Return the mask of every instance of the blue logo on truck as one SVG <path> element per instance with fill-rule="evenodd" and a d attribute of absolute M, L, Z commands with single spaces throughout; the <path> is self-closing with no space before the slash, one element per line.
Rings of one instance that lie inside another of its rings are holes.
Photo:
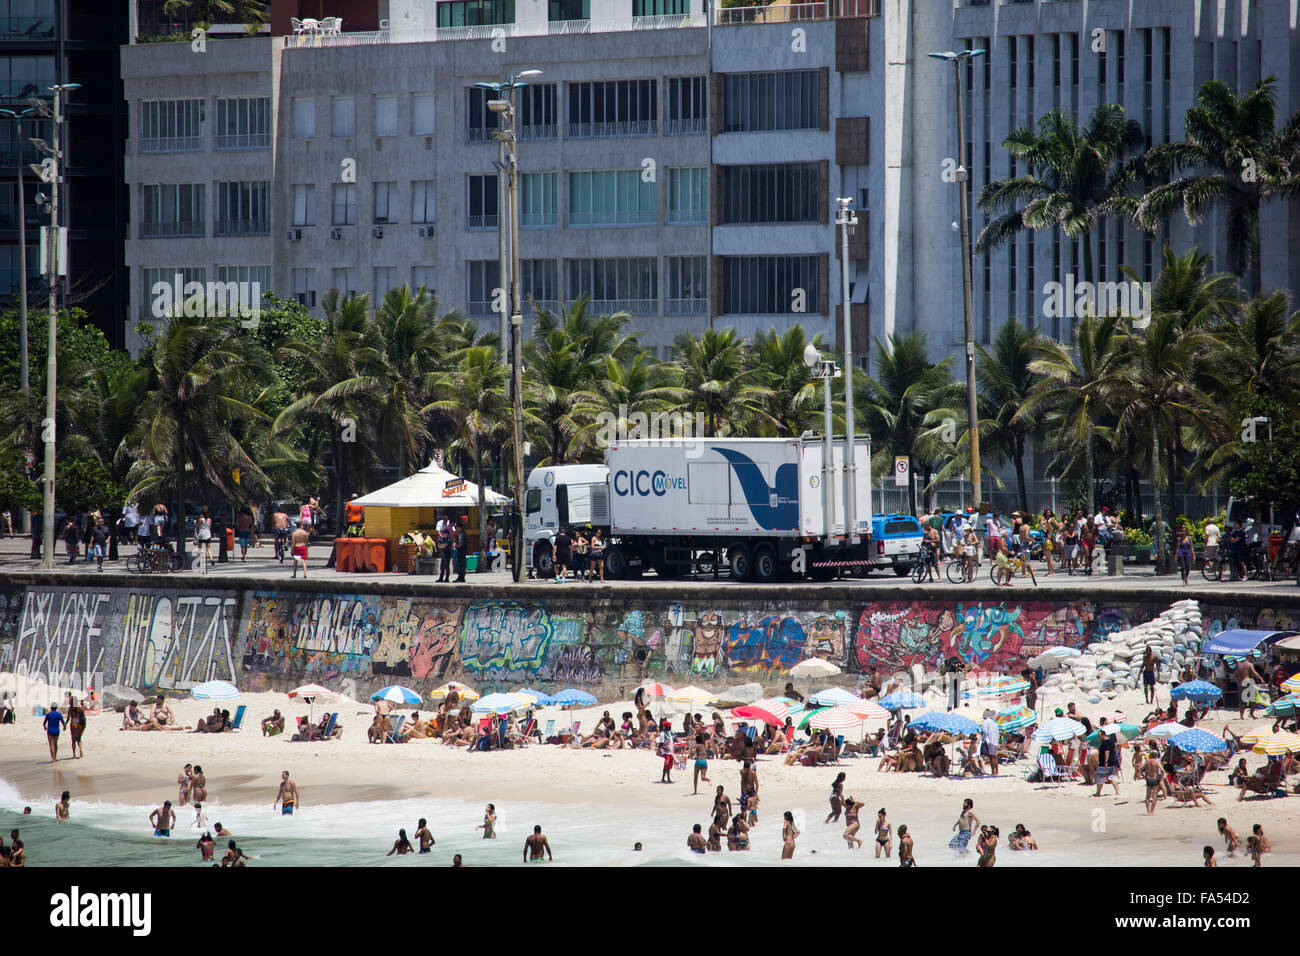
<path fill-rule="evenodd" d="M 619 470 L 614 472 L 612 484 L 615 494 L 619 496 L 663 496 L 671 491 L 684 491 L 687 485 L 685 477 L 672 476 L 661 470 L 652 471 L 644 470 Z"/>
<path fill-rule="evenodd" d="M 758 466 L 746 455 L 731 449 L 714 447 L 730 464 L 745 496 L 746 502 L 757 524 L 765 530 L 785 530 L 795 528 L 798 522 L 797 493 L 797 465 L 793 463 L 783 464 L 776 469 L 774 487 L 769 487 Z"/>

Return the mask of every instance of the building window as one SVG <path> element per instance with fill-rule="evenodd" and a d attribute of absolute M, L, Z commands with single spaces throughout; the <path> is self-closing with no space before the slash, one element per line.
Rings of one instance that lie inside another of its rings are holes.
<path fill-rule="evenodd" d="M 657 315 L 658 309 L 657 262 L 654 257 L 635 258 L 566 259 L 568 301 L 577 300 L 582 294 L 590 294 L 588 313 L 597 315 L 623 312 L 643 316 Z"/>
<path fill-rule="evenodd" d="M 792 71 L 794 72 L 729 74 L 724 77 L 723 96 L 723 132 L 746 132 L 819 128 L 820 100 L 819 75 L 817 71 Z"/>
<path fill-rule="evenodd" d="M 489 229 L 498 227 L 499 192 L 498 174 L 476 175 L 468 176 L 467 215 L 467 229 Z"/>
<path fill-rule="evenodd" d="M 355 132 L 355 102 L 353 96 L 334 96 L 332 100 L 331 117 L 331 132 L 333 137 L 348 138 L 354 137 Z"/>
<path fill-rule="evenodd" d="M 491 134 L 500 129 L 499 116 L 488 108 L 487 103 L 496 98 L 497 94 L 493 91 L 471 86 L 467 91 L 467 143 L 479 143 L 491 141 Z"/>
<path fill-rule="evenodd" d="M 709 169 L 705 167 L 668 167 L 667 171 L 668 197 L 667 222 L 674 224 L 702 224 L 708 222 L 708 181 Z"/>
<path fill-rule="evenodd" d="M 411 134 L 416 135 L 431 135 L 434 131 L 435 109 L 435 101 L 434 94 L 430 92 L 422 92 L 412 94 L 412 117 Z"/>
<path fill-rule="evenodd" d="M 352 183 L 332 185 L 332 224 L 337 226 L 355 224 L 356 218 L 356 184 Z"/>
<path fill-rule="evenodd" d="M 501 281 L 499 260 L 467 260 L 466 310 L 469 315 L 476 317 L 485 317 L 493 314 L 492 309 L 495 289 L 500 288 Z"/>
<path fill-rule="evenodd" d="M 820 222 L 819 167 L 814 163 L 733 166 L 721 166 L 721 203 L 720 224 Z"/>
<path fill-rule="evenodd" d="M 272 268 L 267 265 L 219 265 L 216 270 L 217 274 L 217 281 L 224 284 L 237 283 L 247 290 L 247 298 L 245 298 L 241 289 L 239 303 L 248 306 L 259 304 L 262 296 L 272 291 Z"/>
<path fill-rule="evenodd" d="M 35 85 L 44 97 L 48 88 L 56 82 L 55 59 L 51 56 L 13 55 L 15 56 L 0 56 L 0 89 L 14 95 L 30 84 Z"/>
<path fill-rule="evenodd" d="M 265 181 L 248 182 L 218 182 L 218 189 L 214 236 L 251 236 L 270 235 L 270 216 L 268 204 L 269 182 Z"/>
<path fill-rule="evenodd" d="M 382 305 L 384 297 L 388 291 L 396 286 L 396 269 L 392 267 L 375 267 L 373 271 L 374 283 L 374 295 L 373 304 L 377 309 Z"/>
<path fill-rule="evenodd" d="M 589 20 L 589 0 L 548 0 L 548 18 L 550 22 L 558 22 L 584 20 Z"/>
<path fill-rule="evenodd" d="M 657 80 L 635 80 L 573 83 L 567 84 L 568 96 L 567 137 L 572 138 L 597 138 L 654 135 L 657 124 Z"/>
<path fill-rule="evenodd" d="M 203 150 L 205 103 L 200 99 L 141 101 L 139 111 L 140 153 L 190 152 Z"/>
<path fill-rule="evenodd" d="M 635 17 L 686 15 L 690 13 L 690 0 L 632 0 L 632 10 Z"/>
<path fill-rule="evenodd" d="M 511 24 L 515 22 L 515 0 L 453 0 L 453 2 L 439 2 L 437 10 L 439 28 L 485 25 L 496 25 Z"/>
<path fill-rule="evenodd" d="M 570 172 L 568 183 L 568 226 L 640 225 L 655 223 L 657 218 L 657 182 L 645 180 L 640 169 L 627 170 L 605 170 L 586 172 Z"/>
<path fill-rule="evenodd" d="M 270 110 L 269 97 L 238 97 L 217 99 L 215 146 L 216 150 L 232 150 L 265 149 L 270 147 Z"/>
<path fill-rule="evenodd" d="M 532 141 L 542 141 L 555 140 L 557 133 L 557 106 L 556 83 L 531 85 L 516 91 L 516 104 L 519 110 L 517 132 L 521 140 Z"/>
<path fill-rule="evenodd" d="M 142 272 L 142 292 L 141 313 L 146 318 L 160 318 L 165 317 L 155 315 L 153 309 L 155 298 L 161 292 L 155 292 L 155 288 L 161 283 L 173 289 L 179 280 L 183 292 L 185 286 L 192 282 L 200 283 L 206 285 L 206 269 L 202 267 L 192 267 L 172 266 L 170 267 L 143 267 Z M 13 267 L 14 284 L 17 285 L 17 263 Z M 184 303 L 174 301 L 175 297 L 173 293 L 172 298 L 175 307 Z M 16 247 L 10 247 L 10 251 L 16 253 Z M 34 260 L 29 256 L 29 263 Z"/>
<path fill-rule="evenodd" d="M 412 181 L 412 202 L 411 223 L 431 223 L 435 221 L 434 180 Z"/>
<path fill-rule="evenodd" d="M 538 228 L 553 227 L 557 225 L 557 173 L 553 172 L 522 173 L 519 178 L 520 186 L 520 197 L 519 224 L 521 228 Z"/>
<path fill-rule="evenodd" d="M 316 201 L 314 184 L 296 184 L 292 186 L 293 202 L 292 225 L 297 226 L 314 226 L 316 222 Z"/>
<path fill-rule="evenodd" d="M 521 278 L 521 310 L 524 315 L 535 315 L 539 309 L 554 313 L 558 307 L 558 263 L 552 259 L 525 259 L 520 262 Z"/>
<path fill-rule="evenodd" d="M 398 222 L 397 210 L 399 201 L 395 182 L 375 182 L 374 187 L 374 223 L 381 224 Z"/>
<path fill-rule="evenodd" d="M 4 0 L 0 5 L 0 31 L 4 32 L 6 40 L 40 38 L 49 39 L 53 37 L 56 4 L 55 0 Z"/>
<path fill-rule="evenodd" d="M 314 308 L 316 303 L 315 270 L 311 268 L 294 268 L 291 272 L 291 278 L 293 290 L 293 297 L 301 304 L 309 308 Z"/>
<path fill-rule="evenodd" d="M 434 267 L 430 265 L 412 266 L 411 289 L 417 291 L 422 288 L 428 291 L 432 295 L 435 291 Z"/>
<path fill-rule="evenodd" d="M 332 288 L 338 292 L 341 298 L 347 299 L 356 295 L 356 269 L 349 267 L 337 267 L 332 269 Z"/>
<path fill-rule="evenodd" d="M 804 311 L 816 311 L 819 302 L 818 257 L 814 255 L 802 256 L 722 257 L 722 314 L 791 314 L 796 304 L 802 304 Z"/>
<path fill-rule="evenodd" d="M 145 185 L 141 187 L 141 207 L 140 238 L 162 238 L 201 237 L 206 235 L 205 214 L 205 184 L 171 184 Z"/>
<path fill-rule="evenodd" d="M 667 315 L 685 315 L 704 314 L 708 312 L 707 289 L 707 258 L 703 256 L 671 257 L 666 258 L 667 274 Z"/>
<path fill-rule="evenodd" d="M 674 77 L 668 79 L 667 125 L 665 133 L 669 135 L 700 134 L 706 132 L 707 114 L 707 80 L 702 76 Z"/>
<path fill-rule="evenodd" d="M 395 95 L 374 95 L 374 134 L 376 138 L 387 137 L 397 136 L 397 100 Z"/>
<path fill-rule="evenodd" d="M 292 102 L 292 138 L 297 139 L 310 139 L 315 137 L 315 98 L 294 98 Z"/>

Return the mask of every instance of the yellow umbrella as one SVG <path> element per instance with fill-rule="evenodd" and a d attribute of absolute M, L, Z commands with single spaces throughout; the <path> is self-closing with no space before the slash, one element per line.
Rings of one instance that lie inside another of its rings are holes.
<path fill-rule="evenodd" d="M 428 693 L 431 700 L 444 700 L 453 690 L 457 692 L 461 700 L 477 700 L 481 695 L 472 688 L 466 685 L 454 682 L 450 682 Z"/>
<path fill-rule="evenodd" d="M 1253 748 L 1254 752 L 1260 754 L 1277 755 L 1300 752 L 1300 734 L 1280 731 L 1261 736 L 1256 742 Z"/>
<path fill-rule="evenodd" d="M 1280 688 L 1284 691 L 1289 693 L 1300 692 L 1300 673 L 1297 673 L 1282 683 Z"/>
<path fill-rule="evenodd" d="M 1241 743 L 1252 746 L 1262 738 L 1273 733 L 1273 728 L 1271 724 L 1261 724 L 1239 735 L 1239 739 Z"/>
<path fill-rule="evenodd" d="M 692 706 L 708 705 L 717 701 L 717 696 L 708 690 L 691 685 L 684 688 L 677 689 L 674 693 L 665 697 L 666 702 L 679 705 Z"/>

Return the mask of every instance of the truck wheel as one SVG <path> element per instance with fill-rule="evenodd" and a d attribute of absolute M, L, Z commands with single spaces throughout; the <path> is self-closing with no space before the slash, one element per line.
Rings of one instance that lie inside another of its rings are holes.
<path fill-rule="evenodd" d="M 608 579 L 619 580 L 623 579 L 627 573 L 627 563 L 626 558 L 621 548 L 618 545 L 607 547 L 605 557 L 605 574 Z"/>
<path fill-rule="evenodd" d="M 779 575 L 779 570 L 775 551 L 770 545 L 764 544 L 754 548 L 752 563 L 752 573 L 755 580 L 761 583 L 770 583 L 776 581 Z"/>
<path fill-rule="evenodd" d="M 909 575 L 912 569 L 910 565 L 902 565 L 896 564 L 892 566 L 896 576 L 903 577 Z"/>
<path fill-rule="evenodd" d="M 536 578 L 551 578 L 554 574 L 554 567 L 552 551 L 550 547 L 544 544 L 539 544 L 535 549 L 533 562 Z"/>
<path fill-rule="evenodd" d="M 746 545 L 740 544 L 732 547 L 728 552 L 728 561 L 731 577 L 738 581 L 746 581 L 750 579 L 753 570 L 750 548 Z"/>

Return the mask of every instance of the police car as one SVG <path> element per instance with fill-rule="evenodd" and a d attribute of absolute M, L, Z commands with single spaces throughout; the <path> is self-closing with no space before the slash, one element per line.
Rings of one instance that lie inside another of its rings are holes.
<path fill-rule="evenodd" d="M 874 559 L 879 566 L 892 566 L 895 574 L 901 577 L 909 574 L 913 566 L 919 561 L 923 534 L 919 521 L 913 516 L 902 514 L 874 514 L 872 518 L 872 540 L 876 543 Z"/>

